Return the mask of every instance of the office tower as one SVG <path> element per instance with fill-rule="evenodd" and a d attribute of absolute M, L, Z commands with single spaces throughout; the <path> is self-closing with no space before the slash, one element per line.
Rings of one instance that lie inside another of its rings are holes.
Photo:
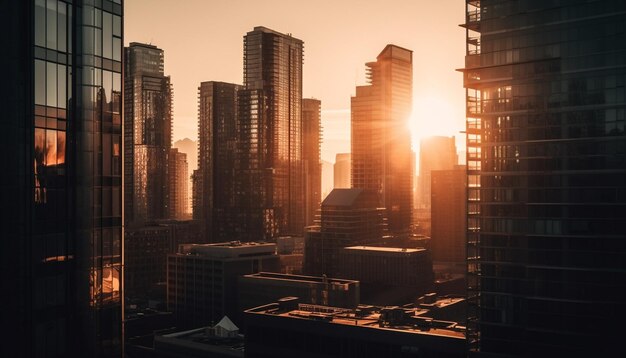
<path fill-rule="evenodd" d="M 302 84 L 303 42 L 287 34 L 282 34 L 264 27 L 256 27 L 244 36 L 244 90 L 239 92 L 239 107 L 238 118 L 240 137 L 237 179 L 238 211 L 241 216 L 239 237 L 246 241 L 267 239 L 281 235 L 303 233 L 305 208 L 302 157 L 302 120 L 301 116 Z"/>
<path fill-rule="evenodd" d="M 467 43 L 464 77 L 467 97 L 468 235 L 468 290 L 470 305 L 468 332 L 470 346 L 474 351 L 511 356 L 623 356 L 626 352 L 621 333 L 626 311 L 626 171 L 625 98 L 626 66 L 624 30 L 626 3 L 619 1 L 564 1 L 552 2 L 520 1 L 508 3 L 472 0 L 466 2 Z"/>
<path fill-rule="evenodd" d="M 351 187 L 351 153 L 338 153 L 333 167 L 334 179 L 334 189 L 347 188 Z"/>
<path fill-rule="evenodd" d="M 379 205 L 386 208 L 390 231 L 398 235 L 407 234 L 410 228 L 412 211 L 412 187 L 411 138 L 406 126 L 412 108 L 412 51 L 393 45 L 387 45 L 377 58 L 377 62 L 366 63 L 369 85 L 356 87 L 356 95 L 351 100 L 351 121 L 352 187 L 373 190 L 379 194 Z"/>
<path fill-rule="evenodd" d="M 188 201 L 186 209 L 186 212 L 189 218 L 193 212 L 192 207 L 192 190 L 193 186 L 191 177 L 193 173 L 197 168 L 198 160 L 198 142 L 194 140 L 187 138 L 183 138 L 185 139 L 175 141 L 172 147 L 177 149 L 181 152 L 187 154 L 188 171 L 188 175 L 187 179 L 188 183 L 188 195 L 187 197 Z"/>
<path fill-rule="evenodd" d="M 169 151 L 171 147 L 172 119 L 172 89 L 169 76 L 164 76 L 164 51 L 152 45 L 133 42 L 125 49 L 124 80 L 125 91 L 124 104 L 124 146 L 125 156 L 124 171 L 125 185 L 124 200 L 126 225 L 141 225 L 147 221 L 167 218 L 169 213 L 167 164 Z"/>
<path fill-rule="evenodd" d="M 167 302 L 168 310 L 174 312 L 178 327 L 197 327 L 219 321 L 225 314 L 234 319 L 237 315 L 237 277 L 244 275 L 265 271 L 274 272 L 278 270 L 279 264 L 279 259 L 275 252 L 277 246 L 272 243 L 264 243 L 231 241 L 231 242 L 208 244 L 192 244 L 180 245 L 178 253 L 167 255 Z"/>
<path fill-rule="evenodd" d="M 308 228 L 305 237 L 304 274 L 319 276 L 326 274 L 331 277 L 336 277 L 337 254 L 341 248 L 357 245 L 368 245 L 381 243 L 387 234 L 385 215 L 385 209 L 378 206 L 379 199 L 377 193 L 372 190 L 354 189 L 335 189 L 322 201 L 320 225 Z"/>
<path fill-rule="evenodd" d="M 3 70 L 3 87 L 1 96 L 3 137 L 0 148 L 6 154 L 0 184 L 0 259 L 5 287 L 10 291 L 3 294 L 1 318 L 5 342 L 0 346 L 0 357 L 55 356 L 122 357 L 122 350 L 122 176 L 121 148 L 122 140 L 121 105 L 122 83 L 122 1 L 75 2 L 31 0 L 2 2 L 0 14 L 3 36 L 0 60 Z"/>
<path fill-rule="evenodd" d="M 453 170 L 431 170 L 431 221 L 432 225 L 431 244 L 432 256 L 434 261 L 452 263 L 464 266 L 466 261 L 466 220 L 465 216 L 466 208 L 466 166 L 457 165 Z"/>
<path fill-rule="evenodd" d="M 198 220 L 202 220 L 205 228 L 205 234 L 213 243 L 232 239 L 239 222 L 234 209 L 235 199 L 235 168 L 238 133 L 236 120 L 237 112 L 237 93 L 241 86 L 229 83 L 210 81 L 200 83 L 198 90 L 199 110 L 198 133 L 198 189 L 195 193 L 198 207 L 198 212 L 194 211 L 194 217 Z"/>
<path fill-rule="evenodd" d="M 305 202 L 305 226 L 313 225 L 315 217 L 320 208 L 321 202 L 321 181 L 322 177 L 321 156 L 321 101 L 316 99 L 302 99 L 302 158 L 304 174 Z"/>
<path fill-rule="evenodd" d="M 356 311 L 343 308 L 306 304 L 299 302 L 298 297 L 286 297 L 275 302 L 245 311 L 245 351 L 246 357 L 258 358 L 271 356 L 278 358 L 285 358 L 306 356 L 313 357 L 328 357 L 337 356 L 349 358 L 416 357 L 460 358 L 467 356 L 465 340 L 465 327 L 454 322 L 433 319 L 428 309 L 419 308 L 359 306 Z"/>
<path fill-rule="evenodd" d="M 168 198 L 169 202 L 168 207 L 168 217 L 174 219 L 183 220 L 188 218 L 187 208 L 188 204 L 188 184 L 189 180 L 188 171 L 187 155 L 181 152 L 176 148 L 171 148 L 168 157 L 168 187 L 169 191 Z"/>

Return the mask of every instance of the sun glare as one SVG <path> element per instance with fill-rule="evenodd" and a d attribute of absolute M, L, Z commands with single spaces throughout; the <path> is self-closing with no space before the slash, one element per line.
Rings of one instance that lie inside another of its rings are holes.
<path fill-rule="evenodd" d="M 449 102 L 438 97 L 430 96 L 420 96 L 414 98 L 412 114 L 407 125 L 411 133 L 413 150 L 418 150 L 420 139 L 432 136 L 459 136 L 459 130 L 463 130 L 459 126 L 463 124 L 463 119 L 456 112 Z"/>

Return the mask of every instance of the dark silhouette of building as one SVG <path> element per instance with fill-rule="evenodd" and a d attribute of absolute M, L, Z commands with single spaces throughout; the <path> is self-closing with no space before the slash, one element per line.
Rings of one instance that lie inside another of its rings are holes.
<path fill-rule="evenodd" d="M 413 301 L 418 297 L 431 290 L 433 283 L 433 265 L 430 251 L 422 248 L 406 248 L 359 246 L 351 246 L 338 250 L 336 266 L 336 277 L 357 280 L 361 283 L 361 292 L 362 302 L 379 305 L 400 305 Z"/>
<path fill-rule="evenodd" d="M 360 189 L 335 189 L 322 201 L 320 225 L 309 227 L 305 235 L 304 273 L 309 275 L 318 276 L 327 275 L 331 277 L 336 277 L 336 268 L 338 251 L 345 247 L 357 245 L 370 245 L 382 242 L 386 236 L 386 230 L 385 210 L 378 206 L 378 197 L 375 191 Z"/>
<path fill-rule="evenodd" d="M 424 357 L 459 358 L 466 357 L 465 327 L 455 322 L 436 320 L 429 316 L 429 310 L 421 308 L 414 308 L 359 306 L 356 310 L 299 303 L 297 297 L 287 297 L 276 302 L 245 311 L 246 332 L 245 337 L 245 347 L 246 357 L 330 357 L 334 356 L 349 357 Z"/>
<path fill-rule="evenodd" d="M 322 178 L 321 155 L 321 104 L 320 100 L 307 98 L 302 100 L 302 159 L 304 174 L 305 202 L 305 226 L 313 225 L 315 217 L 320 208 L 321 202 L 321 182 Z"/>
<path fill-rule="evenodd" d="M 360 286 L 359 281 L 333 278 L 262 272 L 239 277 L 238 297 L 240 312 L 277 301 L 281 298 L 289 296 L 298 296 L 301 302 L 319 305 L 348 308 L 356 308 L 360 302 Z"/>
<path fill-rule="evenodd" d="M 180 246 L 178 253 L 168 255 L 167 262 L 167 309 L 174 312 L 178 327 L 196 327 L 206 325 L 215 322 L 225 315 L 235 318 L 237 314 L 237 277 L 262 271 L 276 272 L 279 268 L 279 259 L 275 252 L 277 246 L 272 243 L 258 243 L 254 242 L 244 243 L 235 241 L 226 243 L 204 244 L 186 244 Z"/>
<path fill-rule="evenodd" d="M 183 220 L 190 218 L 187 212 L 188 202 L 188 187 L 189 181 L 187 155 L 181 152 L 176 148 L 171 148 L 168 159 L 168 176 L 169 180 L 168 184 L 169 192 L 169 203 L 168 208 L 169 212 L 168 217 L 172 219 Z"/>
<path fill-rule="evenodd" d="M 337 153 L 335 161 L 333 168 L 334 189 L 347 188 L 351 187 L 351 153 Z"/>
<path fill-rule="evenodd" d="M 621 332 L 626 313 L 626 137 L 624 130 L 626 51 L 624 32 L 626 3 L 613 1 L 504 2 L 467 0 L 466 8 L 467 43 L 464 76 L 467 98 L 468 244 L 469 343 L 472 351 L 505 356 L 622 356 L 626 354 Z"/>
<path fill-rule="evenodd" d="M 419 166 L 420 170 L 417 189 L 418 203 L 416 215 L 416 221 L 420 229 L 420 233 L 430 237 L 432 233 L 431 181 L 431 172 L 434 170 L 452 170 L 457 163 L 457 157 L 454 137 L 433 136 L 420 140 L 420 157 Z"/>
<path fill-rule="evenodd" d="M 412 191 L 413 170 L 410 132 L 406 130 L 406 123 L 412 110 L 412 51 L 393 45 L 387 45 L 378 56 L 376 62 L 366 63 L 369 85 L 356 87 L 356 95 L 351 100 L 351 121 L 352 187 L 373 190 L 379 194 L 379 206 L 386 208 L 390 231 L 397 235 L 408 235 L 412 218 Z"/>
<path fill-rule="evenodd" d="M 125 253 L 124 257 L 125 267 L 124 275 L 125 289 L 126 296 L 133 298 L 139 297 L 153 299 L 159 296 L 157 285 L 161 284 L 164 285 L 166 280 L 166 265 L 167 255 L 172 252 L 173 241 L 172 229 L 165 225 L 158 225 L 144 226 L 125 230 Z M 158 297 L 164 300 L 165 297 Z"/>
<path fill-rule="evenodd" d="M 6 155 L 3 161 L 3 174 L 0 178 L 0 258 L 3 283 L 8 290 L 3 296 L 0 317 L 5 341 L 0 347 L 0 357 L 62 356 L 119 357 L 123 355 L 122 332 L 122 134 L 121 112 L 122 78 L 122 0 L 108 1 L 106 7 L 89 2 L 74 2 L 33 0 L 1 2 L 0 21 L 3 35 L 0 61 L 3 71 L 3 84 L 0 96 L 3 138 L 0 148 Z M 98 22 L 83 14 L 98 14 Z"/>
<path fill-rule="evenodd" d="M 238 238 L 245 241 L 262 240 L 282 235 L 302 234 L 305 221 L 305 214 L 302 151 L 302 81 L 303 41 L 263 27 L 256 27 L 244 36 L 244 82 L 245 90 L 239 91 L 238 103 L 239 152 L 236 189 L 239 196 L 236 204 L 240 217 Z"/>
<path fill-rule="evenodd" d="M 124 201 L 126 225 L 141 225 L 147 221 L 169 218 L 168 156 L 171 146 L 172 122 L 172 88 L 169 76 L 164 76 L 164 54 L 162 50 L 153 45 L 132 42 L 125 50 L 124 67 L 124 155 Z"/>
<path fill-rule="evenodd" d="M 466 219 L 465 215 L 467 202 L 466 197 L 466 166 L 456 165 L 454 170 L 431 170 L 431 221 L 432 225 L 431 246 L 433 260 L 443 262 L 465 265 L 466 259 Z"/>
<path fill-rule="evenodd" d="M 205 228 L 205 234 L 213 243 L 234 239 L 239 219 L 235 210 L 235 167 L 238 142 L 237 117 L 237 91 L 241 89 L 239 85 L 221 82 L 208 81 L 201 83 L 198 89 L 199 100 L 198 143 L 198 172 L 193 176 L 198 182 L 198 186 L 194 193 L 194 219 L 203 221 Z"/>

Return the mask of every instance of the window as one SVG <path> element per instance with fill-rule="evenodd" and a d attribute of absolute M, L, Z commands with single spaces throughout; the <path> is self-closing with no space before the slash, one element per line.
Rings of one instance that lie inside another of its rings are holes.
<path fill-rule="evenodd" d="M 35 60 L 35 104 L 40 105 L 46 105 L 46 66 L 45 61 Z"/>
<path fill-rule="evenodd" d="M 45 0 L 36 0 L 35 3 L 35 45 L 37 46 L 46 47 L 46 9 Z"/>
<path fill-rule="evenodd" d="M 57 0 L 47 0 L 47 8 L 46 15 L 47 19 L 46 24 L 46 47 L 50 49 L 57 50 Z"/>
<path fill-rule="evenodd" d="M 46 65 L 47 70 L 46 73 L 46 105 L 52 107 L 57 107 L 57 66 L 55 63 L 47 62 Z"/>

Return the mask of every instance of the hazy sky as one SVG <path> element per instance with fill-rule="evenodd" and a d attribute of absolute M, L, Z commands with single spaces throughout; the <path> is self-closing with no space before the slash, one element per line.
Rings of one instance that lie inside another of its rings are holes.
<path fill-rule="evenodd" d="M 461 73 L 454 71 L 464 65 L 464 30 L 458 26 L 464 19 L 464 0 L 427 1 L 423 0 L 323 0 L 307 1 L 284 0 L 125 0 L 125 41 L 152 43 L 165 51 L 165 73 L 171 76 L 174 89 L 174 140 L 185 138 L 197 139 L 197 88 L 200 82 L 211 80 L 242 83 L 243 73 L 243 36 L 255 26 L 265 26 L 280 32 L 289 33 L 305 42 L 303 77 L 304 96 L 322 100 L 322 116 L 323 134 L 322 159 L 333 162 L 335 152 L 350 152 L 350 98 L 355 92 L 355 85 L 365 84 L 365 62 L 373 61 L 387 44 L 395 44 L 414 51 L 414 113 L 408 125 L 413 133 L 415 144 L 420 136 L 433 135 L 456 135 L 458 146 L 463 142 L 458 132 L 464 128 L 464 92 Z"/>

